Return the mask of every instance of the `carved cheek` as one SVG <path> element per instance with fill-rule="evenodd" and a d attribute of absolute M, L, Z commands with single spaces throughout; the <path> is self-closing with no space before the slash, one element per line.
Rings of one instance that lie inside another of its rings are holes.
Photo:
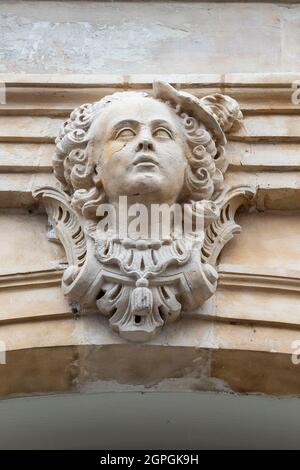
<path fill-rule="evenodd" d="M 104 161 L 109 161 L 110 159 L 114 159 L 123 157 L 123 158 L 127 156 L 128 157 L 133 156 L 133 147 L 132 142 L 121 141 L 115 140 L 117 141 L 110 142 L 104 147 L 103 158 Z"/>
<path fill-rule="evenodd" d="M 104 164 L 108 164 L 115 156 L 118 156 L 116 154 L 122 150 L 124 146 L 124 142 L 114 141 L 113 142 L 109 142 L 105 145 L 103 150 L 102 159 Z"/>
<path fill-rule="evenodd" d="M 176 142 L 172 142 L 168 147 L 168 150 L 167 148 L 169 158 L 175 167 L 178 169 L 187 165 L 187 158 L 186 158 L 184 150 L 180 144 Z"/>

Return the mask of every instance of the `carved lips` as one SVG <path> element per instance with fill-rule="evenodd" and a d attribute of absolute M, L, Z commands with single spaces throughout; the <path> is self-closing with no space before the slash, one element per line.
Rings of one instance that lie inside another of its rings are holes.
<path fill-rule="evenodd" d="M 158 166 L 159 164 L 158 160 L 155 156 L 147 154 L 142 154 L 137 156 L 136 156 L 133 161 L 133 165 L 136 166 L 151 167 Z"/>

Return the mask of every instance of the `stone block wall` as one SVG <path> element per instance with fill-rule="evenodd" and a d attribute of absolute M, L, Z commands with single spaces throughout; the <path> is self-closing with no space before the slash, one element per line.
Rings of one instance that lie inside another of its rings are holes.
<path fill-rule="evenodd" d="M 13 1 L 0 3 L 0 81 L 6 85 L 6 103 L 0 105 L 0 337 L 8 349 L 8 365 L 0 370 L 0 395 L 96 390 L 213 390 L 265 393 L 275 395 L 300 394 L 299 366 L 292 363 L 293 342 L 300 339 L 300 257 L 299 244 L 300 222 L 300 105 L 292 101 L 292 84 L 299 79 L 299 47 L 300 6 L 296 4 L 254 3 L 153 2 L 55 2 Z M 60 284 L 65 262 L 65 254 L 60 246 L 49 242 L 46 237 L 47 217 L 32 195 L 33 188 L 54 182 L 51 161 L 54 149 L 54 140 L 61 124 L 77 105 L 98 100 L 116 90 L 150 90 L 152 81 L 159 77 L 200 97 L 212 92 L 221 92 L 234 97 L 240 104 L 244 117 L 244 127 L 229 132 L 227 153 L 231 162 L 225 180 L 230 187 L 239 184 L 253 185 L 257 194 L 251 207 L 241 209 L 238 219 L 243 231 L 229 242 L 220 257 L 219 272 L 220 278 L 216 295 L 199 311 L 186 316 L 176 324 L 168 326 L 156 339 L 145 345 L 133 345 L 114 335 L 100 315 L 86 317 L 76 315 L 62 294 Z"/>

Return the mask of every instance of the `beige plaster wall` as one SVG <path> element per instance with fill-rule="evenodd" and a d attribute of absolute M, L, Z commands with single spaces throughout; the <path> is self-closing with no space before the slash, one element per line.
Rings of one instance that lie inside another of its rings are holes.
<path fill-rule="evenodd" d="M 296 4 L 273 3 L 153 2 L 142 2 L 50 1 L 13 1 L 0 2 L 0 72 L 55 73 L 118 73 L 122 74 L 143 73 L 201 73 L 298 71 L 300 51 L 299 35 L 300 21 L 300 6 Z"/>
<path fill-rule="evenodd" d="M 266 212 L 244 213 L 240 214 L 238 221 L 242 228 L 241 233 L 228 243 L 221 254 L 220 263 L 228 266 L 243 266 L 244 272 L 255 272 L 258 274 L 271 274 L 279 276 L 296 276 L 300 270 L 299 245 L 300 219 L 298 211 L 273 211 Z"/>

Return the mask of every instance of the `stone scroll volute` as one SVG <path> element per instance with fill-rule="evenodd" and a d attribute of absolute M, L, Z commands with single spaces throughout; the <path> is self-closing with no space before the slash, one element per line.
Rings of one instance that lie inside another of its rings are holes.
<path fill-rule="evenodd" d="M 242 114 L 236 101 L 228 96 L 216 94 L 199 99 L 190 94 L 177 90 L 167 83 L 155 82 L 152 95 L 139 92 L 118 92 L 91 104 L 85 104 L 74 110 L 62 127 L 57 139 L 53 167 L 59 186 L 38 188 L 33 194 L 40 197 L 48 213 L 53 238 L 59 240 L 65 249 L 68 262 L 62 281 L 63 292 L 78 309 L 80 314 L 97 313 L 105 315 L 112 329 L 129 341 L 148 341 L 167 323 L 175 321 L 186 311 L 198 308 L 215 293 L 217 285 L 217 259 L 224 245 L 240 227 L 233 221 L 236 210 L 252 193 L 248 187 L 228 188 L 223 180 L 228 164 L 225 152 L 226 140 L 225 133 L 242 120 Z M 171 208 L 170 230 L 165 237 L 163 217 L 156 220 L 155 237 L 150 229 L 153 225 L 152 208 L 160 205 Z M 148 223 L 146 235 L 136 223 L 134 235 L 126 229 L 134 219 L 132 210 L 144 205 Z M 172 210 L 179 206 L 191 222 L 188 231 L 179 229 Z"/>

